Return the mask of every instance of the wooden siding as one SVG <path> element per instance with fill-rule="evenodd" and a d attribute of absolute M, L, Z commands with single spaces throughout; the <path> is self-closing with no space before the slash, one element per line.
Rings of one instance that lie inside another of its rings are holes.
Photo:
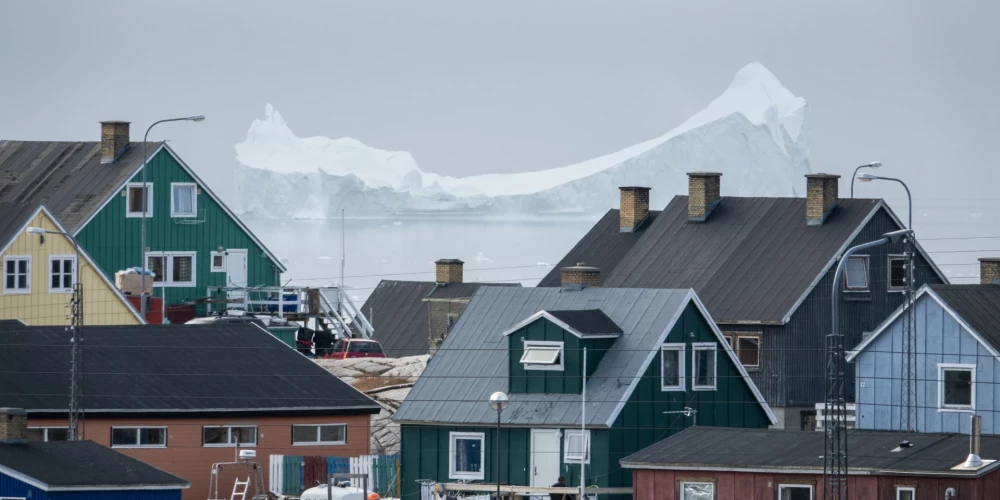
<path fill-rule="evenodd" d="M 22 233 L 17 235 L 3 256 L 31 255 L 31 294 L 0 293 L 0 319 L 18 319 L 29 325 L 70 325 L 68 306 L 72 293 L 49 293 L 49 255 L 75 255 L 74 245 L 68 237 L 56 234 L 35 235 Z M 128 303 L 115 293 L 113 287 L 103 279 L 81 254 L 80 265 L 80 281 L 83 285 L 84 303 L 84 324 L 92 325 L 140 324 L 140 320 Z M 43 211 L 39 211 L 27 225 L 55 231 L 60 230 L 56 223 Z M 6 270 L 0 269 L 0 276 Z"/>
<path fill-rule="evenodd" d="M 785 325 L 719 325 L 723 331 L 762 333 L 759 369 L 750 374 L 771 407 L 808 407 L 825 400 L 824 356 L 826 337 L 831 328 L 831 298 L 833 277 L 836 266 L 832 266 L 819 281 Z M 866 293 L 843 293 L 840 305 L 840 325 L 845 337 L 845 346 L 848 350 L 861 342 L 863 333 L 872 331 L 901 305 L 904 297 L 902 293 L 888 291 L 888 256 L 902 253 L 904 248 L 901 243 L 884 245 L 867 250 L 864 254 L 869 256 L 869 271 L 870 291 Z M 849 245 L 853 246 L 878 239 L 885 233 L 901 229 L 884 209 L 878 211 Z M 915 282 L 917 288 L 927 283 L 942 283 L 927 260 L 918 255 L 916 262 Z M 853 403 L 854 391 L 853 365 L 848 364 L 847 394 Z M 798 422 L 788 422 L 793 428 L 798 429 Z"/>
<path fill-rule="evenodd" d="M 146 219 L 147 245 L 151 252 L 170 251 L 197 251 L 195 266 L 196 287 L 157 287 L 154 295 L 164 297 L 168 304 L 174 304 L 190 299 L 204 297 L 208 286 L 222 286 L 226 284 L 226 272 L 210 272 L 210 254 L 219 247 L 227 249 L 248 249 L 247 270 L 248 286 L 275 286 L 279 284 L 279 269 L 233 218 L 200 187 L 197 196 L 198 219 L 205 222 L 196 224 L 182 223 L 193 219 L 175 218 L 170 217 L 171 183 L 182 182 L 196 182 L 177 162 L 165 148 L 154 156 L 148 164 L 147 180 L 152 186 L 152 216 Z M 113 279 L 114 273 L 123 269 L 140 265 L 140 242 L 141 218 L 126 218 L 126 197 L 123 190 L 114 196 L 79 232 L 77 237 L 105 273 Z M 137 173 L 130 182 L 141 182 L 141 176 Z"/>
<path fill-rule="evenodd" d="M 258 425 L 257 463 L 262 464 L 263 490 L 267 489 L 269 456 L 273 454 L 304 456 L 328 456 L 351 457 L 369 453 L 370 421 L 367 415 L 349 416 L 271 417 L 195 418 L 182 419 L 156 418 L 113 418 L 87 417 L 82 430 L 84 438 L 110 447 L 111 426 L 152 426 L 167 427 L 167 446 L 163 448 L 115 448 L 116 450 L 189 481 L 192 487 L 183 491 L 183 500 L 193 500 L 207 498 L 212 463 L 234 461 L 235 447 L 203 447 L 202 442 L 202 425 Z M 348 424 L 347 442 L 343 445 L 293 446 L 291 442 L 292 424 L 339 424 Z M 220 493 L 231 491 L 236 473 L 246 474 L 242 467 L 222 474 L 219 487 Z M 65 420 L 35 418 L 29 415 L 29 427 L 66 426 Z"/>
<path fill-rule="evenodd" d="M 611 346 L 615 339 L 582 339 L 546 319 L 542 318 L 509 335 L 509 385 L 511 393 L 548 393 L 577 394 L 581 393 L 582 349 L 587 347 L 587 377 L 593 374 L 604 354 Z M 564 371 L 526 370 L 519 360 L 523 354 L 525 341 L 550 341 L 563 342 L 563 357 Z"/>
<path fill-rule="evenodd" d="M 1000 362 L 964 328 L 933 298 L 925 294 L 916 303 L 917 377 L 917 432 L 947 432 L 970 433 L 972 412 L 958 411 L 939 411 L 939 382 L 938 363 L 955 363 L 976 365 L 974 406 L 978 415 L 982 416 L 982 433 L 987 434 L 1000 434 L 1000 420 L 997 415 L 1000 387 L 997 380 L 1000 375 Z M 857 396 L 857 427 L 866 429 L 900 430 L 902 338 L 902 317 L 898 318 L 855 359 L 858 379 Z"/>
<path fill-rule="evenodd" d="M 779 485 L 786 484 L 814 485 L 814 500 L 824 500 L 822 474 L 789 474 L 706 471 L 636 469 L 631 471 L 634 478 L 633 500 L 680 500 L 679 491 L 681 481 L 698 481 L 715 483 L 716 492 L 715 500 L 773 500 L 777 498 Z M 920 476 L 871 476 L 853 475 L 848 478 L 849 500 L 896 500 L 896 487 L 916 487 L 917 500 L 935 500 L 944 498 L 945 490 L 953 487 L 957 493 L 956 499 L 967 500 L 983 500 L 995 498 L 1000 488 L 1000 473 L 994 472 L 978 478 L 924 477 Z"/>

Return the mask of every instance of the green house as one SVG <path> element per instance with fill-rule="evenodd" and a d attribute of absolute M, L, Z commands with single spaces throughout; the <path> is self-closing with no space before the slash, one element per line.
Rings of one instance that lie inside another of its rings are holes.
<path fill-rule="evenodd" d="M 570 485 L 579 485 L 582 463 L 585 484 L 606 487 L 631 486 L 631 475 L 619 467 L 618 460 L 692 425 L 765 428 L 775 422 L 774 415 L 693 290 L 587 288 L 569 285 L 561 288 L 514 288 L 481 286 L 393 418 L 401 427 L 401 481 L 404 497 L 419 492 L 418 480 L 496 483 L 498 417 L 487 401 L 494 391 L 506 392 L 511 402 L 501 415 L 499 430 L 500 481 L 505 484 L 549 487 L 562 475 Z"/>
<path fill-rule="evenodd" d="M 101 142 L 0 141 L 0 201 L 45 203 L 113 281 L 117 271 L 142 265 L 141 238 L 144 190 L 140 179 L 145 144 L 129 141 L 129 124 L 125 122 L 101 122 Z M 284 266 L 177 154 L 166 142 L 146 142 L 148 200 L 145 261 L 154 274 L 154 296 L 163 297 L 168 305 L 210 296 L 209 288 L 231 287 L 229 298 L 238 298 L 246 287 L 279 285 Z"/>

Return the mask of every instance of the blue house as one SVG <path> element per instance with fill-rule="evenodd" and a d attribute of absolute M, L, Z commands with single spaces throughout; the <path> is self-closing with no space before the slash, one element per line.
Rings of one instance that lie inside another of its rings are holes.
<path fill-rule="evenodd" d="M 0 408 L 0 500 L 80 500 L 103 499 L 128 500 L 180 500 L 182 490 L 189 487 L 189 482 L 185 480 L 99 444 L 89 441 L 27 442 L 26 412 L 22 409 Z"/>
<path fill-rule="evenodd" d="M 1000 434 L 1000 328 L 1000 284 L 975 285 L 925 285 L 918 291 L 915 303 L 916 403 L 916 424 L 913 429 L 919 432 L 970 432 L 972 414 L 982 416 L 982 434 Z M 902 373 L 905 306 L 901 307 L 848 355 L 847 360 L 856 364 L 856 426 L 861 429 L 902 430 L 901 413 L 904 409 L 901 394 L 904 384 Z"/>

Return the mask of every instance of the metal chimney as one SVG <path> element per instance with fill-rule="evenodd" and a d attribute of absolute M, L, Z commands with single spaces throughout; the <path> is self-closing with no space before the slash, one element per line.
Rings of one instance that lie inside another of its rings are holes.
<path fill-rule="evenodd" d="M 976 469 L 983 466 L 983 462 L 980 456 L 981 426 L 981 416 L 975 415 L 972 418 L 970 441 L 970 453 L 965 461 L 961 466 L 965 468 Z"/>

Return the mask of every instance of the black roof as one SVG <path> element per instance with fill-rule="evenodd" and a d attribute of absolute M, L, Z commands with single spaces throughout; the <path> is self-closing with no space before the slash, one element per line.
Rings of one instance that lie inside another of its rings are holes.
<path fill-rule="evenodd" d="M 954 311 L 961 317 L 980 335 L 996 349 L 1000 351 L 1000 285 L 930 285 L 931 289 Z"/>
<path fill-rule="evenodd" d="M 621 288 L 694 288 L 715 320 L 721 323 L 743 321 L 782 322 L 813 282 L 882 202 L 875 199 L 842 199 L 821 226 L 807 226 L 806 221 L 806 198 L 723 197 L 720 204 L 705 222 L 689 222 L 687 214 L 688 196 L 676 196 L 643 230 L 633 233 L 618 233 L 617 211 L 610 211 L 542 281 L 540 286 L 559 286 L 559 269 L 581 262 L 600 269 L 602 286 Z"/>
<path fill-rule="evenodd" d="M 18 444 L 0 444 L 0 465 L 28 477 L 44 490 L 53 490 L 79 488 L 136 489 L 142 487 L 146 489 L 156 486 L 166 489 L 189 488 L 188 481 L 92 441 L 34 442 Z"/>
<path fill-rule="evenodd" d="M 423 300 L 434 288 L 435 282 L 382 280 L 364 303 L 361 311 L 373 326 L 374 332 L 374 339 L 379 341 L 386 356 L 391 357 L 402 357 L 428 353 L 429 320 L 427 304 Z"/>
<path fill-rule="evenodd" d="M 634 468 L 661 468 L 680 467 L 699 470 L 742 469 L 783 471 L 790 469 L 815 471 L 822 474 L 825 435 L 821 432 L 734 428 L 692 427 L 648 447 L 621 460 L 622 466 Z M 915 433 L 850 429 L 848 433 L 849 467 L 851 471 L 866 471 L 877 474 L 890 474 L 895 472 L 973 475 L 993 469 L 998 463 L 981 468 L 977 471 L 950 469 L 964 462 L 969 452 L 969 436 L 955 433 Z M 1000 459 L 1000 435 L 982 435 L 980 457 L 987 460 Z M 908 441 L 913 446 L 892 452 L 904 441 Z"/>
<path fill-rule="evenodd" d="M 83 330 L 83 407 L 87 413 L 247 413 L 375 413 L 380 407 L 369 398 L 256 325 L 227 323 L 204 325 L 85 326 Z M 0 364 L 7 373 L 0 379 L 0 406 L 22 408 L 30 412 L 65 412 L 68 405 L 67 374 L 70 370 L 70 334 L 65 327 L 6 327 L 0 328 Z"/>
<path fill-rule="evenodd" d="M 591 309 L 589 310 L 555 310 L 545 311 L 550 314 L 582 334 L 619 334 L 623 333 L 622 329 L 600 309 Z"/>
<path fill-rule="evenodd" d="M 13 328 L 17 328 L 22 327 L 27 325 L 19 319 L 0 319 L 0 331 L 1 331 L 8 327 Z"/>
<path fill-rule="evenodd" d="M 0 201 L 0 237 L 0 249 L 13 240 L 29 218 L 40 206 L 36 203 L 22 203 L 6 202 Z"/>
<path fill-rule="evenodd" d="M 495 283 L 473 282 L 464 282 L 460 283 L 438 283 L 426 298 L 432 300 L 469 300 L 481 286 L 485 285 L 494 286 L 521 286 L 520 283 Z"/>
<path fill-rule="evenodd" d="M 142 163 L 143 142 L 131 142 L 115 163 L 101 164 L 101 142 L 11 141 L 0 141 L 0 202 L 45 204 L 60 221 L 68 231 L 74 232 L 125 182 L 133 175 Z M 151 154 L 160 146 L 160 142 L 149 142 L 146 153 Z"/>

